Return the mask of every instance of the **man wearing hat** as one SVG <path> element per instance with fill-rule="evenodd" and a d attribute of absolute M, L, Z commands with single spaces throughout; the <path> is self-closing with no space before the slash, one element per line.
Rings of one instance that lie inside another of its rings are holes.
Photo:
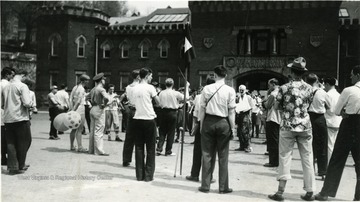
<path fill-rule="evenodd" d="M 305 58 L 299 57 L 289 64 L 291 81 L 280 87 L 277 97 L 277 107 L 281 112 L 282 118 L 280 126 L 279 145 L 279 168 L 277 180 L 279 181 L 278 191 L 275 194 L 267 196 L 273 200 L 280 201 L 284 200 L 283 195 L 287 180 L 291 179 L 291 173 L 290 175 L 292 153 L 295 142 L 297 143 L 301 158 L 303 170 L 304 188 L 307 194 L 300 196 L 304 200 L 314 200 L 313 192 L 315 191 L 315 178 L 313 164 L 312 139 L 312 129 L 309 115 L 307 111 L 313 99 L 313 87 L 302 80 L 303 73 L 307 72 Z"/>
<path fill-rule="evenodd" d="M 50 120 L 51 122 L 49 136 L 50 136 L 49 139 L 53 140 L 57 140 L 61 139 L 58 137 L 57 131 L 53 124 L 55 118 L 60 112 L 63 108 L 60 103 L 57 97 L 55 96 L 58 90 L 58 88 L 55 84 L 51 87 L 51 91 L 48 95 L 49 111 Z"/>
<path fill-rule="evenodd" d="M 90 130 L 89 149 L 89 153 L 99 155 L 106 156 L 110 155 L 103 150 L 103 138 L 105 126 L 105 113 L 104 109 L 106 105 L 110 100 L 110 98 L 103 86 L 105 85 L 105 80 L 104 73 L 99 73 L 92 78 L 95 82 L 95 86 L 90 92 L 85 99 L 89 99 L 93 107 L 92 107 L 90 111 L 91 125 Z"/>
<path fill-rule="evenodd" d="M 252 108 L 256 107 L 255 106 L 253 100 L 250 95 L 246 94 L 247 90 L 245 85 L 241 85 L 240 84 L 239 89 L 240 94 L 238 98 L 238 102 L 235 109 L 236 115 L 236 124 L 238 125 L 237 130 L 237 135 L 239 139 L 240 144 L 239 148 L 235 149 L 235 151 L 240 151 L 251 152 L 252 150 L 250 143 L 251 139 L 250 135 L 251 131 L 252 124 L 251 121 L 251 114 Z"/>
<path fill-rule="evenodd" d="M 86 94 L 85 87 L 88 83 L 90 78 L 88 75 L 84 74 L 79 77 L 80 82 L 78 85 L 74 86 L 71 92 L 70 97 L 70 110 L 78 112 L 81 116 L 81 121 L 80 125 L 77 129 L 73 129 L 70 134 L 70 149 L 71 151 L 75 151 L 76 149 L 74 145 L 75 137 L 78 145 L 77 151 L 80 152 L 87 152 L 88 150 L 82 146 L 82 133 L 84 125 L 86 120 L 85 115 L 85 96 Z"/>

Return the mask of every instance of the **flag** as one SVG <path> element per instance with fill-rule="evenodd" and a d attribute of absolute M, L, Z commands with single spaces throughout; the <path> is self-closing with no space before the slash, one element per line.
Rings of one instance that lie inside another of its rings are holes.
<path fill-rule="evenodd" d="M 187 63 L 189 64 L 191 61 L 191 60 L 195 58 L 196 56 L 194 48 L 192 44 L 193 44 L 191 34 L 190 25 L 188 22 L 185 26 L 185 32 L 184 49 L 184 55 Z"/>

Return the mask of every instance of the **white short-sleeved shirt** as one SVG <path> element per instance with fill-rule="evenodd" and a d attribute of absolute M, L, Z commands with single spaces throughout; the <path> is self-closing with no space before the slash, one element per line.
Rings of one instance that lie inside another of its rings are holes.
<path fill-rule="evenodd" d="M 144 83 L 140 83 L 133 87 L 132 92 L 131 99 L 134 103 L 136 110 L 135 114 L 133 118 L 134 119 L 147 120 L 151 120 L 156 118 L 156 115 L 153 108 L 152 100 L 157 94 L 155 87 L 149 84 Z"/>
<path fill-rule="evenodd" d="M 224 80 L 219 80 L 212 84 L 205 86 L 201 94 L 201 97 L 200 106 L 205 109 L 206 114 L 218 116 L 223 117 L 228 117 L 228 113 L 229 109 L 234 109 L 236 105 L 235 100 L 236 96 L 235 91 L 232 87 L 229 86 L 224 83 Z M 215 94 L 211 99 L 209 102 L 210 97 L 214 94 L 215 92 Z M 219 89 L 217 92 L 215 90 Z M 206 105 L 207 101 L 209 103 Z"/>
<path fill-rule="evenodd" d="M 163 108 L 174 109 L 178 109 L 179 107 L 179 101 L 184 99 L 184 95 L 181 93 L 172 89 L 168 88 L 168 89 L 161 91 L 159 95 L 160 105 Z"/>

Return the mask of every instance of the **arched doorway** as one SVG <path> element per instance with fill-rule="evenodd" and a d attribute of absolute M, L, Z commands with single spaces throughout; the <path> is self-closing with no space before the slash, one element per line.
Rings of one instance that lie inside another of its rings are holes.
<path fill-rule="evenodd" d="M 254 71 L 250 71 L 237 75 L 234 79 L 236 82 L 236 89 L 238 89 L 238 86 L 242 84 L 246 85 L 248 90 L 253 91 L 251 90 L 265 91 L 268 89 L 267 84 L 268 80 L 272 78 L 275 78 L 279 80 L 279 84 L 281 85 L 288 81 L 287 77 L 281 74 L 275 72 L 263 70 L 256 70 Z"/>

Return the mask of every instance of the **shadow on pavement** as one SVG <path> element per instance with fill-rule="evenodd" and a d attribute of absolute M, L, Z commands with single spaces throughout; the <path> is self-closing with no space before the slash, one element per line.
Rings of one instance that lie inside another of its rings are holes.
<path fill-rule="evenodd" d="M 154 182 L 151 182 L 151 185 L 157 186 L 162 188 L 167 187 L 165 188 L 177 189 L 186 190 L 190 191 L 199 192 L 196 188 L 189 186 L 182 185 L 178 184 L 171 184 L 163 182 L 156 181 L 152 181 Z"/>
<path fill-rule="evenodd" d="M 231 193 L 228 194 L 231 195 L 235 195 L 243 197 L 251 198 L 255 198 L 257 199 L 262 198 L 266 199 L 268 198 L 267 195 L 269 194 L 265 194 L 251 191 L 247 190 L 235 190 Z"/>
<path fill-rule="evenodd" d="M 95 171 L 90 171 L 88 172 L 94 175 L 100 176 L 115 177 L 113 178 L 127 179 L 136 181 L 136 179 L 135 175 L 133 176 L 129 176 L 117 173 L 116 174 L 114 173 L 105 172 Z"/>
<path fill-rule="evenodd" d="M 131 166 L 125 167 L 123 167 L 122 164 L 118 163 L 114 163 L 103 161 L 88 161 L 91 163 L 102 165 L 106 165 L 119 168 L 119 167 L 128 168 L 133 168 L 131 169 L 135 168 Z"/>
<path fill-rule="evenodd" d="M 32 137 L 32 139 L 36 139 L 45 140 L 49 140 L 49 137 Z"/>
<path fill-rule="evenodd" d="M 67 149 L 58 148 L 54 147 L 47 147 L 40 150 L 45 150 L 51 152 L 59 152 L 57 153 L 62 152 L 73 152 Z"/>
<path fill-rule="evenodd" d="M 277 177 L 277 173 L 273 173 L 261 172 L 250 172 L 257 175 L 272 177 L 276 178 Z M 297 179 L 301 180 L 303 179 L 302 176 L 296 176 L 292 175 L 292 177 L 291 175 L 292 179 Z M 292 172 L 291 174 L 293 174 Z"/>
<path fill-rule="evenodd" d="M 229 163 L 241 164 L 248 165 L 261 165 L 262 167 L 262 163 L 258 163 L 249 161 L 235 161 L 229 160 Z"/>

